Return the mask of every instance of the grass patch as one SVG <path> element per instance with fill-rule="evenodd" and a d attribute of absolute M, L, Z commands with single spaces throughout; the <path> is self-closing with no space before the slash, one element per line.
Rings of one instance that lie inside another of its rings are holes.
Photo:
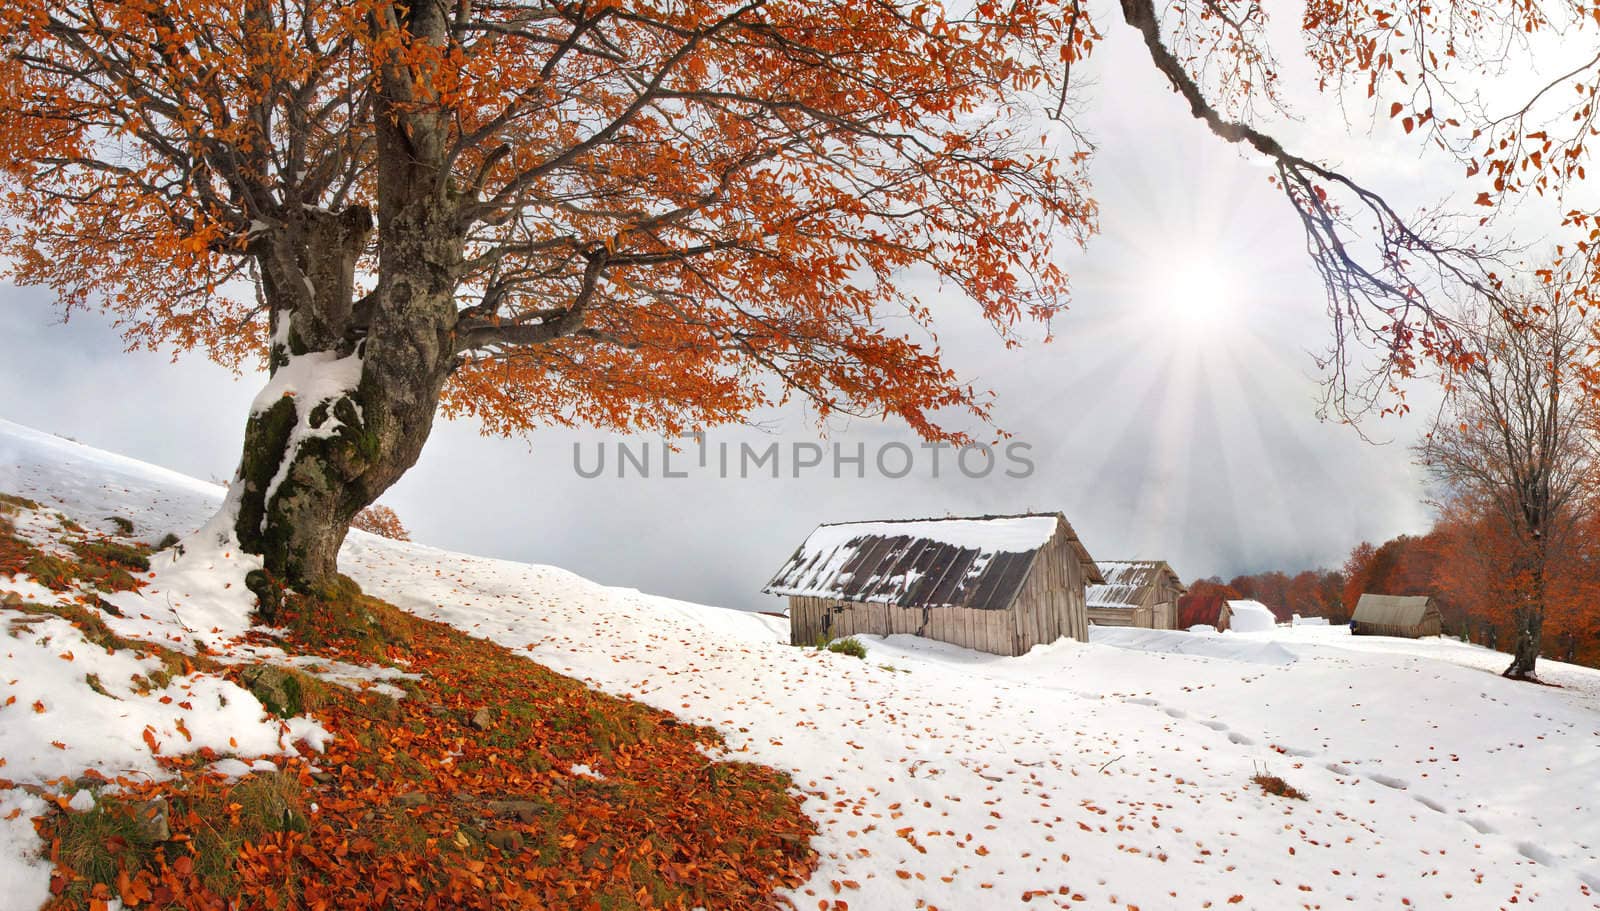
<path fill-rule="evenodd" d="M 393 658 L 409 651 L 415 619 L 383 601 L 365 595 L 354 581 L 340 574 L 336 579 L 319 590 L 308 594 L 286 591 L 282 593 L 282 603 L 272 619 L 275 624 L 289 629 L 293 638 L 311 651 L 319 653 L 334 651 L 364 659 L 391 662 Z"/>
<path fill-rule="evenodd" d="M 867 652 L 865 645 L 853 637 L 830 641 L 826 647 L 828 651 L 848 655 L 860 659 L 865 659 Z"/>
<path fill-rule="evenodd" d="M 43 508 L 36 501 L 15 495 L 0 492 L 0 513 L 14 513 L 22 509 L 33 510 L 39 510 Z"/>
<path fill-rule="evenodd" d="M 336 735 L 327 752 L 309 758 L 324 771 L 313 777 L 296 761 L 279 774 L 253 775 L 230 785 L 204 773 L 211 751 L 161 759 L 174 780 L 126 785 L 128 802 L 164 800 L 170 832 L 161 840 L 94 840 L 96 831 L 128 816 L 109 801 L 92 824 L 64 813 L 45 826 L 53 847 L 73 841 L 75 852 L 57 852 L 59 892 L 48 911 L 82 907 L 86 898 L 133 898 L 139 908 L 185 906 L 370 909 L 433 906 L 467 909 L 517 907 L 702 907 L 714 909 L 777 908 L 774 890 L 803 883 L 817 862 L 809 843 L 815 831 L 786 775 L 763 766 L 706 759 L 722 743 L 718 734 L 635 702 L 602 694 L 501 647 L 401 612 L 342 579 L 321 593 L 285 598 L 279 620 L 292 631 L 282 644 L 288 651 L 359 663 L 377 657 L 423 675 L 405 683 L 406 699 L 331 685 L 303 672 L 279 667 L 225 667 L 218 670 L 258 693 L 275 713 L 312 712 Z M 109 648 L 119 645 L 89 607 L 68 611 Z M 599 777 L 572 772 L 581 763 Z"/>
<path fill-rule="evenodd" d="M 55 817 L 52 847 L 60 867 L 71 872 L 60 895 L 46 907 L 63 907 L 62 900 L 78 906 L 83 905 L 97 884 L 114 885 L 120 872 L 138 868 L 152 860 L 156 843 L 148 826 L 137 816 L 135 806 L 127 802 L 103 799 L 87 812 L 71 812 Z"/>
<path fill-rule="evenodd" d="M 1289 784 L 1283 778 L 1264 772 L 1255 775 L 1251 780 L 1265 791 L 1268 795 L 1303 801 L 1308 801 L 1308 796 L 1302 791 Z"/>
<path fill-rule="evenodd" d="M 106 517 L 106 520 L 113 524 L 119 534 L 123 536 L 132 536 L 135 532 L 135 525 L 132 520 L 122 516 L 116 515 Z"/>

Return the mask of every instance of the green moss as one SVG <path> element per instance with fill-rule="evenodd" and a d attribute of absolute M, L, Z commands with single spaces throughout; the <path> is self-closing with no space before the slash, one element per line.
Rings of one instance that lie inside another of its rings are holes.
<path fill-rule="evenodd" d="M 264 495 L 278 471 L 297 420 L 296 404 L 292 396 L 284 396 L 265 411 L 252 415 L 247 424 L 245 437 L 248 442 L 241 459 L 240 476 L 247 492 L 241 503 L 237 527 L 240 531 L 241 543 L 251 550 L 269 553 L 274 543 L 282 550 L 286 542 L 268 542 L 262 532 L 267 505 L 264 501 Z"/>
<path fill-rule="evenodd" d="M 412 639 L 413 621 L 410 616 L 383 601 L 365 595 L 354 581 L 342 574 L 306 593 L 286 592 L 279 620 L 291 630 L 298 641 L 319 649 L 334 647 L 350 648 L 365 657 L 387 661 L 391 649 L 407 650 Z"/>
<path fill-rule="evenodd" d="M 125 536 L 132 536 L 135 532 L 135 525 L 132 520 L 121 516 L 114 515 L 106 517 L 117 529 L 119 534 Z"/>
<path fill-rule="evenodd" d="M 328 692 L 325 684 L 313 676 L 288 668 L 270 665 L 255 665 L 240 671 L 240 680 L 270 712 L 280 717 L 293 717 L 315 709 L 325 701 Z"/>

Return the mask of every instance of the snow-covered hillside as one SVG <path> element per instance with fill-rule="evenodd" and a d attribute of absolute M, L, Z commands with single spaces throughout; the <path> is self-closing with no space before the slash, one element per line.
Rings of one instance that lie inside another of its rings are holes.
<path fill-rule="evenodd" d="M 867 660 L 788 646 L 784 621 L 601 586 L 555 568 L 478 558 L 352 533 L 341 566 L 371 594 L 525 653 L 552 668 L 722 730 L 739 757 L 785 769 L 809 796 L 805 809 L 819 822 L 822 866 L 794 900 L 801 909 L 842 900 L 854 908 L 1103 907 L 1179 908 L 1600 907 L 1600 672 L 1543 664 L 1552 688 L 1510 683 L 1495 676 L 1503 656 L 1455 642 L 1352 638 L 1339 628 L 1308 627 L 1216 636 L 1109 630 L 1089 644 L 1060 641 L 1019 658 L 996 658 L 908 637 L 870 641 Z M 87 524 L 123 514 L 153 535 L 197 529 L 218 506 L 220 488 L 0 421 L 0 490 L 37 499 Z M 1249 781 L 1259 770 L 1280 776 L 1310 798 L 1303 802 L 1268 796 Z M 16 855 L 32 847 L 19 819 L 0 825 L 0 851 Z M 24 803 L 15 793 L 0 791 L 0 817 Z M 20 704 L 0 709 L 0 729 L 22 717 Z M 15 675 L 8 667 L 0 676 L 0 702 Z"/>

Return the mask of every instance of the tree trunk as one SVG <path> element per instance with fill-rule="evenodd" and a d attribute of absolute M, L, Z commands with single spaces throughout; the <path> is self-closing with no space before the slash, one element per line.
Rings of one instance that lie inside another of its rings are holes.
<path fill-rule="evenodd" d="M 1515 639 L 1512 664 L 1502 673 L 1505 678 L 1526 680 L 1536 680 L 1536 664 L 1541 648 L 1542 625 L 1544 616 L 1544 581 L 1543 567 L 1537 564 L 1532 572 L 1528 593 L 1522 605 L 1514 611 Z"/>
<path fill-rule="evenodd" d="M 449 215 L 421 206 L 384 227 L 377 289 L 360 303 L 352 301 L 354 267 L 372 231 L 371 215 L 357 207 L 338 214 L 307 211 L 301 224 L 285 229 L 259 252 L 263 290 L 273 315 L 272 379 L 247 422 L 243 452 L 232 499 L 237 505 L 235 529 L 242 550 L 262 556 L 266 575 L 249 580 L 270 619 L 279 586 L 307 592 L 332 579 L 350 521 L 414 465 L 430 433 L 439 398 L 453 361 L 454 284 L 460 246 L 439 221 Z"/>

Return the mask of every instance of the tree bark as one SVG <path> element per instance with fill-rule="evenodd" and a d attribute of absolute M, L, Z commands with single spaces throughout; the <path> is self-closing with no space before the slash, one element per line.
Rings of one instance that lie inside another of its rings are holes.
<path fill-rule="evenodd" d="M 1514 611 L 1515 638 L 1512 663 L 1503 673 L 1504 677 L 1522 680 L 1536 680 L 1536 664 L 1540 653 L 1544 612 L 1544 575 L 1542 567 L 1536 567 L 1533 571 L 1528 593 L 1523 604 Z"/>
<path fill-rule="evenodd" d="M 301 371 L 359 372 L 358 382 L 324 397 L 309 381 L 304 389 L 287 389 L 274 401 L 259 401 L 248 421 L 234 498 L 238 506 L 235 529 L 242 550 L 263 557 L 264 574 L 248 580 L 269 619 L 274 612 L 279 588 L 313 591 L 336 576 L 338 552 L 354 516 L 377 498 L 414 465 L 430 433 L 442 389 L 453 362 L 454 292 L 461 245 L 446 206 L 419 205 L 399 212 L 381 233 L 378 288 L 358 305 L 353 299 L 355 265 L 372 232 L 372 216 L 358 206 L 339 214 L 311 212 L 264 243 L 257 255 L 273 326 L 272 374 L 294 369 L 291 381 L 302 379 Z"/>

